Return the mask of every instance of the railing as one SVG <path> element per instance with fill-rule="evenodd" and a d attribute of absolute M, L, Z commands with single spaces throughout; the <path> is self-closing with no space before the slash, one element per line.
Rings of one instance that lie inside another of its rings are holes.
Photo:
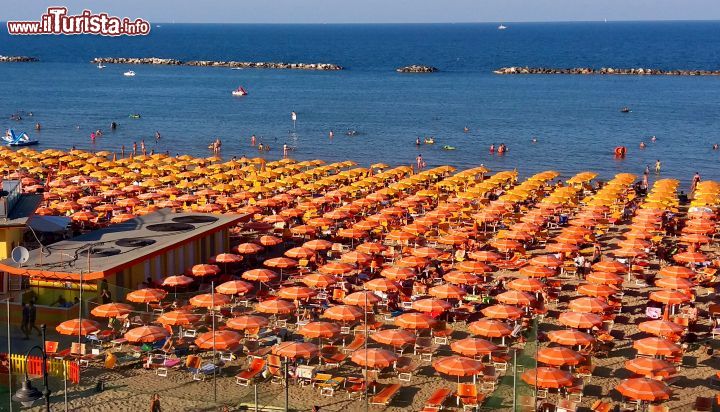
<path fill-rule="evenodd" d="M 42 358 L 38 356 L 27 356 L 19 354 L 12 354 L 8 357 L 6 353 L 0 353 L 0 359 L 7 359 L 7 365 L 10 369 L 11 373 L 23 374 L 27 370 L 28 375 L 35 376 L 42 376 Z M 48 374 L 59 378 L 64 379 L 67 370 L 67 379 L 76 384 L 79 383 L 80 376 L 79 371 L 79 362 L 61 359 L 47 358 L 47 368 Z M 7 373 L 7 367 L 3 366 L 3 372 Z"/>

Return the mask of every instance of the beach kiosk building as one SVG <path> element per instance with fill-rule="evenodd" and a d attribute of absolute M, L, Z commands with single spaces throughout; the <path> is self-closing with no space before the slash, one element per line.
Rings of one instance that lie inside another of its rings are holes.
<path fill-rule="evenodd" d="M 108 287 L 114 301 L 122 301 L 128 292 L 134 290 L 149 277 L 159 284 L 165 276 L 180 274 L 195 264 L 207 262 L 210 257 L 229 249 L 229 229 L 244 219 L 244 215 L 228 214 L 174 213 L 169 208 L 161 210 L 30 251 L 30 259 L 20 266 L 8 258 L 0 262 L 0 270 L 14 276 L 27 276 L 30 280 L 30 289 L 19 292 L 12 300 L 19 306 L 29 293 L 35 297 L 38 310 L 37 323 L 51 324 L 78 317 L 78 306 L 72 304 L 83 288 L 83 301 L 96 300 L 101 282 Z M 19 307 L 14 312 L 13 322 L 20 323 L 21 312 Z M 65 307 L 56 304 L 61 296 L 66 303 Z"/>

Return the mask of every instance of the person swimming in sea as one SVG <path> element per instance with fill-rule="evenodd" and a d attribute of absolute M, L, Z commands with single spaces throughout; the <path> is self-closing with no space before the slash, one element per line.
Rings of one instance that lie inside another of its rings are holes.
<path fill-rule="evenodd" d="M 35 130 L 39 131 L 41 130 L 41 126 L 39 122 L 37 122 L 35 126 Z"/>
<path fill-rule="evenodd" d="M 416 146 L 420 146 L 421 142 L 419 137 L 417 137 L 416 140 Z"/>
<path fill-rule="evenodd" d="M 714 150 L 718 150 L 719 147 L 718 144 L 713 144 L 713 145 L 712 149 Z"/>
<path fill-rule="evenodd" d="M 111 122 L 110 126 L 111 130 L 116 130 L 117 128 L 117 124 L 114 120 L 113 122 Z"/>
<path fill-rule="evenodd" d="M 495 151 L 495 145 L 493 144 L 491 144 L 489 148 L 489 152 L 492 153 L 496 152 Z"/>
<path fill-rule="evenodd" d="M 651 142 L 656 142 L 657 139 L 655 135 L 654 134 L 651 138 Z"/>
<path fill-rule="evenodd" d="M 466 126 L 464 128 L 464 133 L 468 133 L 470 129 Z"/>
<path fill-rule="evenodd" d="M 640 147 L 642 149 L 646 148 L 646 146 L 645 142 L 640 142 L 639 148 Z"/>
<path fill-rule="evenodd" d="M 532 137 L 531 142 L 533 143 L 537 143 L 537 139 L 536 137 Z"/>
<path fill-rule="evenodd" d="M 258 147 L 258 151 L 263 151 L 263 149 L 264 147 L 262 142 L 260 142 L 257 147 Z"/>

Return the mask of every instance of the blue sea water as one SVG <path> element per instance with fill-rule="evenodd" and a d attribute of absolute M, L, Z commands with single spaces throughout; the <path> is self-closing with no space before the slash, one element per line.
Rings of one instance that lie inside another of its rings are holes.
<path fill-rule="evenodd" d="M 146 37 L 42 36 L 13 37 L 0 33 L 0 54 L 37 56 L 41 63 L 0 64 L 0 127 L 22 130 L 41 139 L 41 148 L 79 148 L 116 151 L 144 138 L 149 149 L 209 156 L 207 145 L 218 136 L 223 141 L 223 156 L 258 155 L 249 144 L 251 133 L 273 148 L 266 157 L 279 159 L 284 142 L 294 147 L 296 159 L 354 160 L 363 165 L 381 161 L 392 164 L 411 163 L 420 152 L 429 165 L 449 164 L 462 168 L 483 164 L 494 170 L 518 168 L 522 176 L 553 168 L 566 175 L 589 169 L 608 177 L 620 171 L 639 173 L 660 158 L 664 174 L 687 181 L 696 170 L 706 179 L 720 179 L 719 152 L 710 150 L 713 143 L 720 142 L 720 77 L 554 76 L 503 76 L 491 74 L 498 67 L 517 65 L 564 67 L 646 67 L 666 69 L 718 69 L 720 65 L 720 22 L 590 22 L 586 23 L 517 23 L 500 32 L 494 24 L 330 25 L 209 25 L 163 24 Z M 347 69 L 337 72 L 146 66 L 112 66 L 100 71 L 88 61 L 98 56 L 227 60 L 337 63 Z M 442 71 L 432 74 L 398 74 L 393 69 L 408 64 L 432 64 Z M 506 156 L 488 154 L 488 145 L 504 143 L 511 149 Z M 9 115 L 22 109 L 35 115 L 20 122 L 8 121 Z M 625 160 L 614 160 L 612 150 L 620 144 L 629 147 Z M 435 145 L 414 146 L 415 138 L 434 135 Z M 244 98 L 231 97 L 230 91 L 242 84 L 250 93 Z M 99 127 L 107 133 L 92 145 L 88 135 Z M 138 72 L 134 79 L 121 76 L 129 68 Z M 294 130 L 289 112 L 296 111 L 299 119 Z M 110 121 L 118 121 L 118 131 L 109 132 Z M 36 120 L 44 126 L 40 133 L 32 131 Z M 622 106 L 631 106 L 632 114 L 619 113 Z M 161 142 L 154 144 L 154 131 L 162 133 Z M 130 113 L 142 113 L 142 119 L 128 119 Z M 344 135 L 349 128 L 359 131 L 354 137 Z M 455 146 L 456 151 L 441 150 L 444 145 Z M 639 150 L 640 140 L 649 146 Z"/>

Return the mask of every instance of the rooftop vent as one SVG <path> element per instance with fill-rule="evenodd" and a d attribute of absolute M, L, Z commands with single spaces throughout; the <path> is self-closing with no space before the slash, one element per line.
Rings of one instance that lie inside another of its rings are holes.
<path fill-rule="evenodd" d="M 146 230 L 157 232 L 167 232 L 182 231 L 186 231 L 196 229 L 193 225 L 185 223 L 161 223 L 159 224 L 154 224 L 146 226 Z"/>
<path fill-rule="evenodd" d="M 86 249 L 80 252 L 80 256 L 86 257 L 97 258 L 108 257 L 120 254 L 121 250 L 116 248 L 108 247 L 91 247 L 93 248 Z"/>
<path fill-rule="evenodd" d="M 205 215 L 190 215 L 188 216 L 184 216 L 172 218 L 173 222 L 190 224 L 195 223 L 210 223 L 215 222 L 219 219 L 217 217 Z"/>
<path fill-rule="evenodd" d="M 115 244 L 121 247 L 142 247 L 151 245 L 157 242 L 153 239 L 137 238 L 125 238 L 116 241 Z"/>

